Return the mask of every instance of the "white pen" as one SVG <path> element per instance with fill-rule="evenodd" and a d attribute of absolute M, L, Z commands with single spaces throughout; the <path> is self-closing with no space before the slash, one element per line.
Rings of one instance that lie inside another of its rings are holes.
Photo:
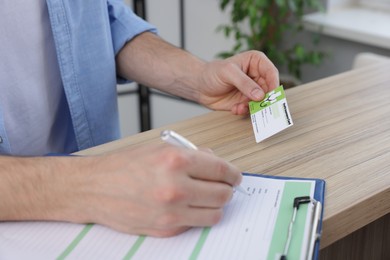
<path fill-rule="evenodd" d="M 161 139 L 165 142 L 176 146 L 183 147 L 194 150 L 198 150 L 197 146 L 196 146 L 191 142 L 187 139 L 175 132 L 171 130 L 165 130 L 161 132 Z M 245 189 L 241 186 L 235 186 L 234 188 L 238 191 L 247 195 L 249 195 Z"/>

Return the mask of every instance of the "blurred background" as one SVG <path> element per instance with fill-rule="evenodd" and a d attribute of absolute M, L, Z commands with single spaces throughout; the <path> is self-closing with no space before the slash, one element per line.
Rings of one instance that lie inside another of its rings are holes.
<path fill-rule="evenodd" d="M 130 7 L 158 28 L 159 35 L 169 42 L 190 52 L 207 61 L 224 57 L 243 50 L 256 48 L 264 51 L 275 59 L 282 77 L 296 87 L 307 82 L 313 81 L 372 63 L 390 57 L 390 0 L 281 0 L 277 1 L 225 0 L 124 0 Z M 124 85 L 118 85 L 118 95 L 122 136 L 126 136 L 209 112 L 206 108 L 190 102 L 170 97 L 133 83 Z M 273 33 L 262 46 L 258 45 L 259 40 L 270 36 L 269 29 Z"/>

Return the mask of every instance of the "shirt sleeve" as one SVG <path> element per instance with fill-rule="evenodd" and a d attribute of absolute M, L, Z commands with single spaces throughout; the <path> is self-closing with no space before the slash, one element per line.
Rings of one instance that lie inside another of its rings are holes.
<path fill-rule="evenodd" d="M 122 49 L 125 44 L 136 36 L 144 32 L 149 31 L 157 34 L 157 29 L 152 25 L 147 22 L 135 14 L 128 6 L 124 4 L 123 0 L 107 0 L 109 18 L 110 22 L 111 33 L 114 51 L 115 55 Z M 127 80 L 121 77 L 117 76 L 117 83 L 121 84 L 131 82 L 130 80 Z"/>
<path fill-rule="evenodd" d="M 111 31 L 112 38 L 115 55 L 117 54 L 126 43 L 141 33 L 148 31 L 155 33 L 158 33 L 155 27 L 139 17 L 121 0 L 107 0 Z"/>

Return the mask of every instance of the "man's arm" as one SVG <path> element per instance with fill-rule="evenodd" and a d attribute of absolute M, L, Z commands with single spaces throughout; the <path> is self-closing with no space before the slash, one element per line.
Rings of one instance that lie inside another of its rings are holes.
<path fill-rule="evenodd" d="M 88 174 L 83 172 L 84 168 L 83 163 L 84 161 L 77 158 L 55 157 L 42 157 L 32 158 L 22 157 L 0 156 L 0 188 L 1 192 L 0 201 L 0 221 L 17 220 L 66 220 L 76 222 L 86 222 L 79 213 L 83 206 L 81 200 L 76 202 L 87 184 L 83 177 Z M 76 164 L 79 167 L 71 167 Z"/>
<path fill-rule="evenodd" d="M 224 205 L 229 201 L 233 193 L 232 188 L 241 182 L 241 173 L 236 167 L 209 152 L 184 149 L 165 144 L 163 145 L 149 145 L 125 149 L 100 156 L 39 157 L 35 158 L 9 157 L 0 156 L 0 221 L 27 220 L 49 220 L 68 221 L 78 223 L 98 223 L 126 233 L 159 236 L 172 236 L 194 226 L 210 226 L 221 220 Z"/>
<path fill-rule="evenodd" d="M 197 84 L 197 79 L 193 76 L 200 74 L 205 64 L 205 62 L 187 52 L 180 49 L 170 44 L 154 34 L 146 32 L 139 35 L 125 45 L 117 56 L 117 64 L 118 74 L 124 77 L 154 88 L 194 101 L 199 101 L 199 93 L 193 86 Z"/>
<path fill-rule="evenodd" d="M 221 61 L 205 62 L 191 54 L 166 42 L 152 33 L 147 32 L 139 35 L 125 45 L 119 53 L 116 58 L 118 73 L 121 76 L 175 95 L 198 102 L 212 109 L 219 110 L 230 110 L 235 114 L 247 114 L 247 101 L 252 100 L 261 100 L 266 92 L 275 88 L 279 85 L 278 71 L 272 63 L 263 53 L 255 51 L 249 51 Z"/>
<path fill-rule="evenodd" d="M 101 156 L 79 157 L 42 157 L 38 158 L 0 157 L 0 221 L 17 220 L 59 220 L 80 223 L 98 223 L 123 232 L 156 236 L 170 236 L 181 232 L 193 226 L 211 226 L 221 219 L 224 206 L 232 196 L 232 188 L 241 182 L 241 173 L 236 167 L 209 152 L 184 149 L 167 145 L 147 145 L 119 151 Z M 247 103 L 249 99 L 257 100 L 262 98 L 265 92 L 277 86 L 278 82 L 277 70 L 269 60 L 260 52 L 247 52 L 223 61 L 205 62 L 165 42 L 151 33 L 143 33 L 125 45 L 117 57 L 118 74 L 125 77 L 176 95 L 196 101 L 213 109 L 230 110 L 235 114 L 244 114 L 248 112 Z"/>

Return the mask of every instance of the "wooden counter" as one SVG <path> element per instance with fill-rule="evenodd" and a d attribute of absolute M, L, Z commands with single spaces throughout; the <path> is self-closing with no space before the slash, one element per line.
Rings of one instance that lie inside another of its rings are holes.
<path fill-rule="evenodd" d="M 344 73 L 287 90 L 286 96 L 294 123 L 295 125 L 260 143 L 255 143 L 250 117 L 235 116 L 227 112 L 214 112 L 136 135 L 80 152 L 84 154 L 97 154 L 131 145 L 138 145 L 143 143 L 160 142 L 159 135 L 162 129 L 172 129 L 188 138 L 197 145 L 212 148 L 216 154 L 232 162 L 245 172 L 302 177 L 321 178 L 326 180 L 326 197 L 321 244 L 321 248 L 325 248 L 345 237 L 377 220 L 381 219 L 386 233 L 380 240 L 389 242 L 390 190 L 390 64 L 387 63 Z M 375 240 L 375 234 L 369 238 L 364 236 L 363 240 Z M 388 256 L 388 252 L 381 252 L 381 257 Z M 390 246 L 385 244 L 381 250 Z"/>

